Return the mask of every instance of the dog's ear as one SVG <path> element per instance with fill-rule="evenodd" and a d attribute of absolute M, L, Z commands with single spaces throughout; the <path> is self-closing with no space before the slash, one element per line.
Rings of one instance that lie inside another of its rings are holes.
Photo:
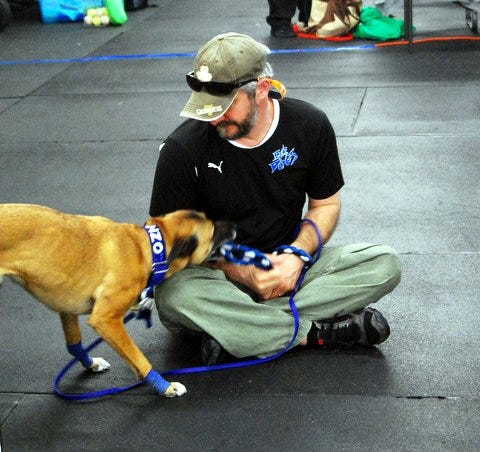
<path fill-rule="evenodd" d="M 175 260 L 181 258 L 186 258 L 191 256 L 195 251 L 198 246 L 198 239 L 196 235 L 192 235 L 182 239 L 177 238 L 175 239 L 171 249 L 167 257 L 168 264 L 171 264 Z"/>

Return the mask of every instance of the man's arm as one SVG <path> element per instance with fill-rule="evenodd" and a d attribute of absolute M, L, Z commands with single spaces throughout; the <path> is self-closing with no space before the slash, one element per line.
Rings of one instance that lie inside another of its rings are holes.
<path fill-rule="evenodd" d="M 306 213 L 305 218 L 309 219 L 316 224 L 321 234 L 324 244 L 329 240 L 333 233 L 337 224 L 340 215 L 341 205 L 340 192 L 337 193 L 328 198 L 321 200 L 313 199 L 309 199 L 308 209 Z M 304 250 L 313 255 L 319 246 L 316 232 L 312 226 L 307 223 L 304 223 L 297 238 L 291 245 Z"/>

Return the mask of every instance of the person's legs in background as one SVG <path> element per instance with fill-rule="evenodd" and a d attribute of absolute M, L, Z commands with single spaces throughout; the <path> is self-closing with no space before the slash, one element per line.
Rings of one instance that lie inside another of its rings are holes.
<path fill-rule="evenodd" d="M 275 37 L 284 38 L 288 38 L 295 37 L 296 35 L 293 30 L 291 21 L 296 12 L 297 4 L 297 0 L 268 0 L 269 8 L 269 14 L 266 18 L 267 23 L 271 26 L 271 35 Z"/>

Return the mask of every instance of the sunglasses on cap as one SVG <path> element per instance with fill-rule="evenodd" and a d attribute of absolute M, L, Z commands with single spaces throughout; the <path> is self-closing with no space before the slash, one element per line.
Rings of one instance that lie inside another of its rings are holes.
<path fill-rule="evenodd" d="M 194 91 L 199 92 L 202 90 L 206 91 L 209 94 L 214 95 L 225 96 L 229 94 L 234 90 L 239 88 L 251 82 L 259 80 L 258 78 L 254 78 L 240 82 L 203 81 L 200 80 L 194 76 L 194 71 L 193 71 L 186 74 L 186 80 L 189 87 Z"/>

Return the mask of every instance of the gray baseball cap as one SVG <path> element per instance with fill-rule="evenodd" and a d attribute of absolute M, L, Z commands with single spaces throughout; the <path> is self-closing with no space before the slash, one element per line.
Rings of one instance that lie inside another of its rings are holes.
<path fill-rule="evenodd" d="M 190 79 L 189 85 L 194 84 L 198 86 L 199 91 L 194 90 L 180 115 L 186 117 L 203 121 L 213 121 L 222 116 L 232 104 L 238 93 L 238 88 L 243 84 L 257 79 L 265 69 L 266 63 L 266 58 L 270 51 L 267 47 L 246 35 L 231 32 L 215 36 L 200 48 L 194 60 L 194 71 L 186 76 Z M 226 94 L 217 94 L 213 84 L 202 86 L 205 82 L 220 82 L 233 84 L 235 88 Z"/>

